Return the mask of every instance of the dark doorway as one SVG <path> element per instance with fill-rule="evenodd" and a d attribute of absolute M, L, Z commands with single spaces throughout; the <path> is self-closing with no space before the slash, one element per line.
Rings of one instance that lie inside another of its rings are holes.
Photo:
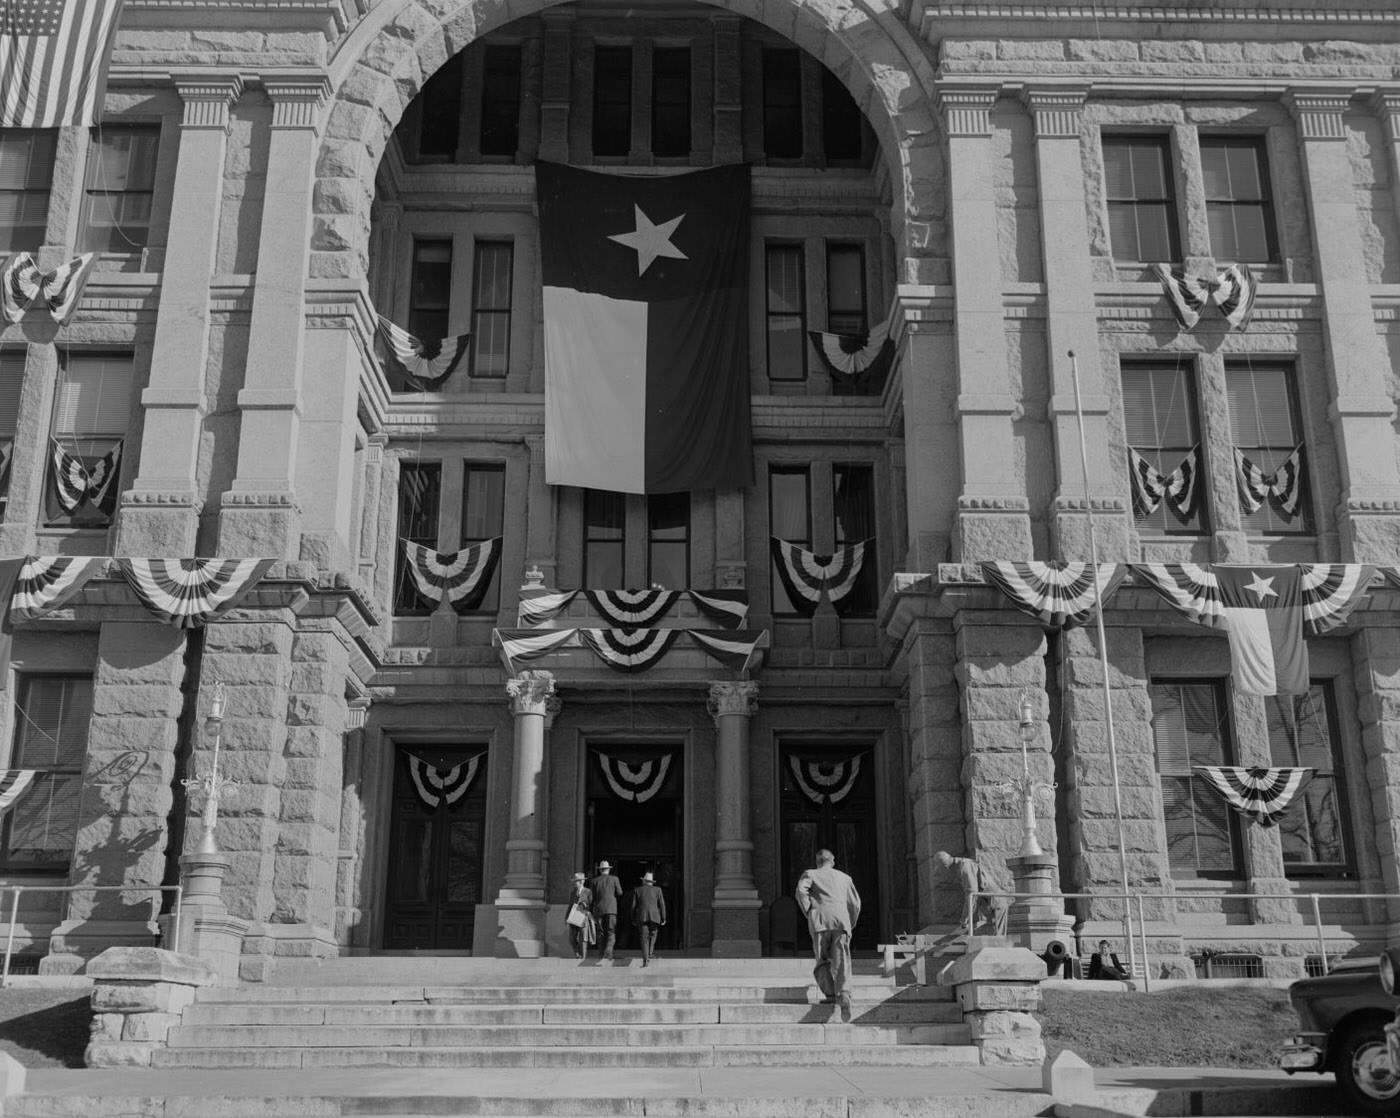
<path fill-rule="evenodd" d="M 481 746 L 401 745 L 395 749 L 384 941 L 385 949 L 470 950 L 472 943 L 475 908 L 482 899 L 487 755 Z"/>
<path fill-rule="evenodd" d="M 676 950 L 685 946 L 682 848 L 683 802 L 682 754 L 676 746 L 601 745 L 589 745 L 587 760 L 587 857 L 591 873 L 602 858 L 612 863 L 614 873 L 620 878 L 624 893 L 618 928 L 617 948 L 638 951 L 641 945 L 628 917 L 631 893 L 646 872 L 652 872 L 666 902 L 668 920 L 658 933 L 657 949 Z"/>
<path fill-rule="evenodd" d="M 873 950 L 880 941 L 878 849 L 873 750 L 869 746 L 812 744 L 781 746 L 782 887 L 791 892 L 804 869 L 815 866 L 817 851 L 826 847 L 835 855 L 837 868 L 851 875 L 861 896 L 862 914 L 852 938 L 852 947 Z M 799 951 L 812 949 L 805 920 L 798 919 Z"/>

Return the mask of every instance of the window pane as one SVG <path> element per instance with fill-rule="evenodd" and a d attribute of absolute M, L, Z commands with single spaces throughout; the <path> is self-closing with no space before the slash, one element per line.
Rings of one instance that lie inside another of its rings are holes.
<path fill-rule="evenodd" d="M 8 352 L 0 352 L 0 440 L 5 440 L 13 437 L 17 431 L 18 413 L 24 375 L 25 353 L 22 349 Z"/>
<path fill-rule="evenodd" d="M 585 491 L 585 586 L 591 589 L 616 589 L 625 588 L 624 578 L 626 506 L 625 496 L 619 493 L 590 489 Z"/>
<path fill-rule="evenodd" d="M 769 245 L 767 251 L 767 328 L 768 374 L 771 380 L 803 380 L 806 375 L 806 351 L 807 347 L 805 309 L 804 254 L 801 245 Z"/>
<path fill-rule="evenodd" d="M 0 129 L 0 191 L 32 189 L 42 189 L 46 194 L 53 177 L 57 137 L 57 130 Z"/>
<path fill-rule="evenodd" d="M 522 63 L 521 47 L 501 45 L 485 47 L 480 114 L 480 150 L 482 155 L 514 156 L 518 147 Z"/>
<path fill-rule="evenodd" d="M 1308 767 L 1315 771 L 1293 804 L 1278 818 L 1285 864 L 1310 872 L 1335 872 L 1348 864 L 1343 822 L 1344 814 L 1339 803 L 1341 764 L 1333 743 L 1330 697 L 1326 685 L 1314 684 L 1307 695 L 1281 696 L 1265 699 L 1272 764 L 1280 767 Z"/>
<path fill-rule="evenodd" d="M 410 296 L 408 331 L 420 338 L 431 341 L 441 340 L 447 334 L 451 287 L 452 257 L 452 242 L 445 240 L 419 240 L 414 242 Z"/>
<path fill-rule="evenodd" d="M 632 49 L 626 46 L 597 46 L 595 50 L 594 86 L 592 136 L 594 154 L 602 156 L 627 156 L 631 148 L 631 89 Z"/>
<path fill-rule="evenodd" d="M 863 333 L 867 327 L 864 258 L 863 248 L 858 245 L 829 245 L 827 251 L 828 331 L 836 333 Z"/>
<path fill-rule="evenodd" d="M 90 677 L 31 677 L 25 680 L 16 725 L 16 768 L 81 769 L 86 753 L 88 728 L 92 713 L 93 685 Z"/>
<path fill-rule="evenodd" d="M 806 467 L 798 468 L 772 468 L 769 475 L 770 524 L 769 528 L 771 536 L 805 546 L 810 546 L 811 532 L 811 521 L 808 471 Z M 770 583 L 773 613 L 790 614 L 796 612 L 776 572 L 770 570 Z"/>
<path fill-rule="evenodd" d="M 1195 765 L 1233 763 L 1221 688 L 1215 683 L 1174 683 L 1153 682 L 1150 686 L 1153 737 L 1162 796 L 1170 866 L 1175 873 L 1191 876 L 1203 873 L 1235 874 L 1238 864 L 1235 827 L 1222 798 L 1195 773 Z"/>
<path fill-rule="evenodd" d="M 438 545 L 438 525 L 441 490 L 441 463 L 402 462 L 400 466 L 398 500 L 398 518 L 399 536 L 403 539 L 436 549 Z M 434 605 L 419 594 L 408 572 L 404 549 L 400 545 L 396 550 L 394 613 L 405 614 L 430 612 Z"/>
<path fill-rule="evenodd" d="M 776 48 L 764 50 L 762 55 L 764 130 L 764 150 L 766 155 L 779 158 L 797 158 L 803 155 L 800 56 L 796 49 Z"/>
<path fill-rule="evenodd" d="M 690 499 L 687 493 L 648 496 L 649 545 L 648 550 L 648 584 L 661 584 L 668 589 L 681 589 L 689 586 L 689 545 Z"/>
<path fill-rule="evenodd" d="M 1135 197 L 1143 199 L 1162 199 L 1170 196 L 1165 146 L 1157 143 L 1137 141 L 1131 145 L 1131 165 Z"/>
<path fill-rule="evenodd" d="M 461 521 L 461 544 L 465 546 L 496 538 L 503 534 L 503 519 L 505 470 L 503 465 L 467 463 L 464 469 Z M 498 563 L 491 580 L 481 599 L 478 610 L 484 612 L 493 612 L 499 607 L 500 564 Z"/>
<path fill-rule="evenodd" d="M 37 777 L 32 787 L 8 813 L 6 861 L 11 866 L 65 864 L 71 860 L 76 837 L 81 788 L 81 773 L 48 772 Z"/>
<path fill-rule="evenodd" d="M 1225 146 L 1202 139 L 1200 146 L 1205 193 L 1208 199 L 1233 197 L 1230 182 L 1229 151 Z"/>
<path fill-rule="evenodd" d="M 1131 149 L 1128 144 L 1105 139 L 1103 143 L 1103 152 L 1106 194 L 1109 199 L 1121 199 L 1134 197 L 1131 155 Z"/>
<path fill-rule="evenodd" d="M 822 69 L 822 122 L 824 154 L 828 161 L 853 162 L 862 161 L 864 156 L 864 117 L 848 89 L 830 70 Z"/>
<path fill-rule="evenodd" d="M 1189 367 L 1174 365 L 1125 365 L 1121 372 L 1125 432 L 1128 446 L 1164 475 L 1173 473 L 1199 441 L 1195 416 L 1193 380 Z M 1183 517 L 1165 498 L 1152 513 L 1136 512 L 1136 519 L 1143 533 L 1198 534 L 1206 530 L 1205 507 L 1202 460 L 1198 457 L 1195 507 L 1189 517 Z"/>
<path fill-rule="evenodd" d="M 1230 410 L 1232 434 L 1236 445 L 1242 448 L 1272 446 L 1287 446 L 1289 450 L 1296 445 L 1296 430 L 1292 411 L 1289 370 L 1275 366 L 1247 366 L 1231 365 L 1226 368 L 1227 394 Z"/>
<path fill-rule="evenodd" d="M 874 470 L 869 464 L 838 464 L 833 467 L 833 514 L 836 546 L 847 546 L 865 542 L 862 570 L 846 602 L 847 611 L 859 614 L 873 612 L 877 605 L 879 593 L 875 519 Z"/>
<path fill-rule="evenodd" d="M 656 48 L 653 53 L 652 148 L 654 156 L 676 157 L 689 155 L 691 146 L 690 122 L 691 112 L 691 56 L 688 48 Z"/>
<path fill-rule="evenodd" d="M 511 326 L 511 297 L 513 270 L 513 245 L 508 242 L 478 242 L 476 248 L 473 285 L 472 375 L 480 377 L 505 377 L 509 368 L 509 349 Z"/>
<path fill-rule="evenodd" d="M 1173 261 L 1178 257 L 1174 193 L 1168 160 L 1169 144 L 1161 137 L 1104 138 L 1103 151 L 1110 232 L 1115 257 L 1121 260 L 1150 262 Z"/>
<path fill-rule="evenodd" d="M 125 434 L 130 416 L 132 376 L 132 361 L 129 356 L 69 353 L 56 393 L 53 434 L 62 443 L 96 437 L 118 437 Z"/>
<path fill-rule="evenodd" d="M 460 54 L 451 58 L 427 80 L 419 96 L 421 107 L 419 155 L 454 157 L 457 149 L 461 108 L 462 61 Z"/>

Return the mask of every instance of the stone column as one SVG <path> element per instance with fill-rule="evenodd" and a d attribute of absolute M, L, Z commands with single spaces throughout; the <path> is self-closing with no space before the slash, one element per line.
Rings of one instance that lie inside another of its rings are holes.
<path fill-rule="evenodd" d="M 1091 490 L 1096 512 L 1111 512 L 1097 521 L 1099 555 L 1105 560 L 1125 558 L 1128 525 L 1119 472 L 1110 466 L 1107 424 L 1110 397 L 1105 381 L 1108 370 L 1101 366 L 1080 140 L 1085 89 L 1030 90 L 1022 97 L 1034 120 L 1040 227 L 1046 296 L 1046 338 L 1050 389 L 1049 416 L 1054 432 L 1055 476 L 1059 483 L 1052 522 L 1053 554 L 1089 559 L 1083 475 L 1071 361 L 1067 354 L 1073 350 L 1079 367 Z"/>
<path fill-rule="evenodd" d="M 370 435 L 366 448 L 364 470 L 364 490 L 361 502 L 361 520 L 359 528 L 359 546 L 358 569 L 361 580 L 377 592 L 379 588 L 375 584 L 375 577 L 378 569 L 376 554 L 380 528 L 380 495 L 384 471 L 384 448 L 387 443 L 387 435 Z"/>
<path fill-rule="evenodd" d="M 498 956 L 539 957 L 545 953 L 547 908 L 543 864 L 545 846 L 543 824 L 546 723 L 554 690 L 554 677 L 547 671 L 527 671 L 505 682 L 514 721 L 514 757 L 509 838 L 507 842 L 507 872 L 495 905 L 500 925 L 495 949 Z"/>
<path fill-rule="evenodd" d="M 143 391 L 144 427 L 139 468 L 131 489 L 123 495 L 114 551 L 122 555 L 194 555 L 200 500 L 196 493 L 198 448 L 206 406 L 204 390 L 209 338 L 210 279 L 215 269 L 230 107 L 242 95 L 242 79 L 236 75 L 191 77 L 176 74 L 174 83 L 184 103 L 164 265 L 148 383 Z"/>
<path fill-rule="evenodd" d="M 753 875 L 750 815 L 750 723 L 756 711 L 758 684 L 748 680 L 716 682 L 710 684 L 708 706 L 716 726 L 716 870 L 713 916 L 712 956 L 717 957 L 756 957 L 762 954 L 759 926 L 760 901 Z"/>
<path fill-rule="evenodd" d="M 1394 556 L 1394 540 L 1400 532 L 1400 473 L 1392 450 L 1394 406 L 1388 391 L 1390 364 L 1375 323 L 1369 280 L 1356 263 L 1364 258 L 1363 239 L 1345 121 L 1351 95 L 1333 90 L 1292 89 L 1287 98 L 1298 127 L 1324 321 L 1324 348 L 1331 400 L 1329 414 L 1335 433 L 1342 485 L 1338 525 L 1344 560 L 1360 562 L 1389 562 Z"/>
<path fill-rule="evenodd" d="M 266 182 L 244 385 L 237 397 L 241 415 L 237 473 L 230 490 L 224 494 L 220 516 L 220 554 L 298 558 L 300 514 L 294 486 L 302 411 L 305 297 L 313 219 L 312 201 L 319 110 L 331 87 L 327 76 L 315 71 L 302 76 L 267 76 L 263 84 L 273 106 Z"/>

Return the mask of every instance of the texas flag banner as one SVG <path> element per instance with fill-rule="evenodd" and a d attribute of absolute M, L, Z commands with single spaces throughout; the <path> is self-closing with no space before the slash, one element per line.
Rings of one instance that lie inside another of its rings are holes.
<path fill-rule="evenodd" d="M 547 483 L 632 493 L 666 493 L 753 485 L 747 342 L 750 177 L 747 165 L 735 165 L 664 177 L 601 174 L 540 161 L 536 166 L 542 262 L 545 347 L 545 443 Z"/>

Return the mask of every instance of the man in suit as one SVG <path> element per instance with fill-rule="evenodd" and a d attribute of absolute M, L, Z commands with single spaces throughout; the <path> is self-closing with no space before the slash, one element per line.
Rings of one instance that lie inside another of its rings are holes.
<path fill-rule="evenodd" d="M 659 929 L 666 921 L 666 907 L 663 893 L 655 883 L 653 873 L 649 871 L 643 875 L 640 885 L 632 892 L 632 923 L 637 926 L 640 935 L 643 960 L 642 967 L 648 966 L 654 955 L 654 949 Z"/>
<path fill-rule="evenodd" d="M 1100 940 L 1098 946 L 1098 951 L 1092 954 L 1087 977 L 1092 980 L 1113 980 L 1126 982 L 1130 988 L 1136 988 L 1116 953 L 1110 951 L 1109 940 Z"/>
<path fill-rule="evenodd" d="M 851 969 L 850 938 L 860 913 L 861 901 L 853 879 L 835 868 L 835 858 L 831 851 L 824 849 L 817 853 L 817 867 L 804 871 L 797 885 L 795 895 L 799 907 L 808 920 L 816 963 L 814 975 L 826 1003 L 839 1002 L 843 1019 L 849 1021 L 851 1014 L 850 974 Z"/>
<path fill-rule="evenodd" d="M 612 867 L 606 859 L 598 863 L 598 875 L 594 877 L 589 886 L 593 895 L 592 910 L 597 923 L 599 941 L 602 945 L 602 959 L 612 960 L 616 938 L 616 926 L 622 889 L 619 878 L 612 874 Z"/>

